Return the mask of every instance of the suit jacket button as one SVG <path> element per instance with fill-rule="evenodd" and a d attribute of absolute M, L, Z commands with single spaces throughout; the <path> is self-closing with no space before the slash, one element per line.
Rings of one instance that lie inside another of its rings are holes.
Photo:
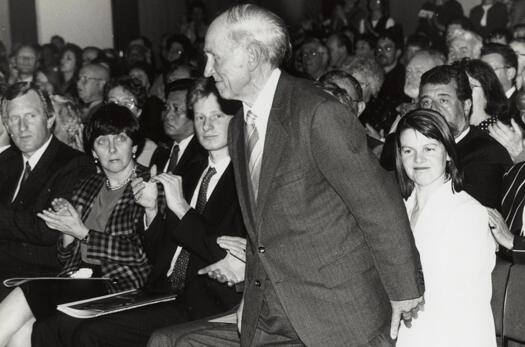
<path fill-rule="evenodd" d="M 257 279 L 254 283 L 256 287 L 261 287 L 261 282 L 258 280 Z"/>
<path fill-rule="evenodd" d="M 261 246 L 259 247 L 258 248 L 259 253 L 265 253 L 265 247 Z"/>

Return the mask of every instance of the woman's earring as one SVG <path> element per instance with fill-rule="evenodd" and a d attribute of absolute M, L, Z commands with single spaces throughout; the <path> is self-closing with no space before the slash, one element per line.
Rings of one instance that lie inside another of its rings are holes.
<path fill-rule="evenodd" d="M 94 160 L 95 165 L 98 165 L 98 158 L 95 157 Z"/>
<path fill-rule="evenodd" d="M 136 154 L 137 153 L 133 152 L 132 157 L 134 159 L 136 159 Z"/>

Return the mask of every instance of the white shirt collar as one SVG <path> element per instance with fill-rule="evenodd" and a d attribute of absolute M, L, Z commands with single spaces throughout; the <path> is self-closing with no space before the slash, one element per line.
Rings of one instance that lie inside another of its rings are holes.
<path fill-rule="evenodd" d="M 209 167 L 213 167 L 215 168 L 219 178 L 223 173 L 226 169 L 231 161 L 231 160 L 230 156 L 225 156 L 227 157 L 221 159 L 217 162 L 214 163 L 211 158 L 212 157 L 208 157 L 208 168 L 204 171 L 207 171 Z"/>
<path fill-rule="evenodd" d="M 466 137 L 470 130 L 470 127 L 467 127 L 456 139 L 455 137 L 455 142 L 456 144 L 460 142 L 464 137 Z"/>
<path fill-rule="evenodd" d="M 516 88 L 517 87 L 513 86 L 505 92 L 505 94 L 508 100 L 511 96 L 512 96 L 516 89 Z"/>
<path fill-rule="evenodd" d="M 195 134 L 191 134 L 191 135 L 187 137 L 178 143 L 174 142 L 170 150 L 170 154 L 168 158 L 172 157 L 171 156 L 173 152 L 174 147 L 177 145 L 179 146 L 179 149 L 177 161 L 179 162 L 184 152 L 188 146 L 190 141 L 193 139 L 194 135 Z M 164 168 L 163 172 L 166 172 L 168 167 L 170 163 L 170 159 L 168 159 L 168 160 L 165 165 Z"/>
<path fill-rule="evenodd" d="M 8 145 L 0 147 L 0 153 L 1 153 L 8 149 L 9 147 L 10 149 L 10 145 Z"/>
<path fill-rule="evenodd" d="M 28 158 L 27 159 L 25 155 L 23 155 L 24 168 L 27 161 L 28 162 L 31 168 L 31 170 L 33 170 L 48 147 L 51 141 L 53 136 L 49 136 L 49 138 L 38 150 L 34 152 L 32 156 Z"/>

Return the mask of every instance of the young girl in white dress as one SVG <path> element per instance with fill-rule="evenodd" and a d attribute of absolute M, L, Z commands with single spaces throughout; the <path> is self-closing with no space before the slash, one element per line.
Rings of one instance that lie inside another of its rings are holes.
<path fill-rule="evenodd" d="M 488 227 L 488 214 L 486 209 L 467 193 L 461 190 L 462 181 L 458 168 L 454 141 L 446 120 L 437 112 L 419 109 L 411 112 L 400 120 L 396 134 L 396 166 L 398 178 L 421 261 L 425 283 L 424 308 L 413 321 L 411 328 L 401 327 L 397 342 L 397 347 L 489 347 L 496 346 L 494 323 L 490 304 L 492 287 L 491 282 L 491 272 L 495 263 L 495 243 Z"/>

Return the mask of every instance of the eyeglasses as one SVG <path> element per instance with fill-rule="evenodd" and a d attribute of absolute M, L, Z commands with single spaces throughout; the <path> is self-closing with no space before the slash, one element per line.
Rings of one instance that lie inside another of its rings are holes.
<path fill-rule="evenodd" d="M 376 48 L 376 51 L 379 53 L 384 52 L 382 51 L 389 52 L 390 52 L 394 50 L 394 47 L 388 46 L 384 48 L 380 47 Z"/>
<path fill-rule="evenodd" d="M 101 78 L 89 77 L 85 75 L 83 75 L 78 77 L 78 81 L 82 83 L 86 83 L 90 80 L 99 81 L 104 80 Z"/>
<path fill-rule="evenodd" d="M 132 109 L 136 106 L 136 101 L 132 99 L 124 99 L 120 100 L 115 98 L 110 98 L 109 100 L 108 98 L 108 103 L 113 103 L 118 105 L 123 106 L 131 110 Z"/>

